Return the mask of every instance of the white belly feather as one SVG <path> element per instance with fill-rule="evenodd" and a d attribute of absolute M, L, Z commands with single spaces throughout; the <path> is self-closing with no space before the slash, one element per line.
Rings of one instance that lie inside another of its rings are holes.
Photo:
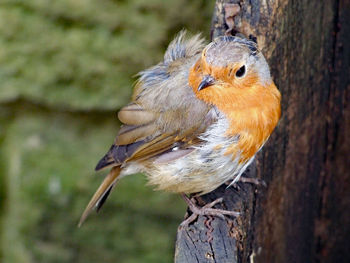
<path fill-rule="evenodd" d="M 198 193 L 203 194 L 213 190 L 225 182 L 229 180 L 237 181 L 242 173 L 254 158 L 245 163 L 240 163 L 240 154 L 238 150 L 236 156 L 228 155 L 224 155 L 229 147 L 238 142 L 240 136 L 228 137 L 224 136 L 228 127 L 228 123 L 225 117 L 221 116 L 217 122 L 208 127 L 207 131 L 200 137 L 202 143 L 193 147 L 192 151 L 183 157 L 164 163 L 159 163 L 156 159 L 154 164 L 149 167 L 142 166 L 138 163 L 128 163 L 123 171 L 123 175 L 139 172 L 146 172 L 150 185 L 155 185 L 158 189 L 172 192 L 187 193 Z M 178 151 L 175 147 L 172 151 Z"/>

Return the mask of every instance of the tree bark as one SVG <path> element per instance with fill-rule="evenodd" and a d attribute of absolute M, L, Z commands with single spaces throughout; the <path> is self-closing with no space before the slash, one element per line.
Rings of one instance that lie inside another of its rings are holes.
<path fill-rule="evenodd" d="M 350 262 L 349 244 L 350 234 L 350 174 L 347 164 L 350 154 L 350 108 L 348 104 L 350 100 L 350 0 L 327 1 L 311 0 L 292 1 L 288 0 L 273 1 L 243 0 L 239 1 L 217 0 L 213 18 L 212 35 L 214 37 L 227 33 L 228 28 L 233 34 L 240 33 L 256 41 L 269 63 L 274 81 L 282 93 L 282 118 L 278 126 L 250 169 L 248 176 L 260 178 L 267 182 L 267 187 L 239 183 L 237 188 L 223 186 L 207 195 L 197 198 L 198 203 L 202 205 L 223 196 L 224 200 L 221 208 L 242 212 L 240 217 L 222 219 L 203 216 L 185 228 L 179 228 L 176 245 L 175 262 L 282 262 L 286 263 L 305 262 Z M 229 13 L 237 11 L 231 4 L 239 4 L 239 13 L 233 17 Z"/>

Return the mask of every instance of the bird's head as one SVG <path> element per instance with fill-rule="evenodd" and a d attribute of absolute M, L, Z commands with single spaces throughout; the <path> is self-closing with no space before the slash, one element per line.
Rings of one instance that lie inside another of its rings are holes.
<path fill-rule="evenodd" d="M 270 75 L 269 67 L 262 53 L 258 50 L 257 46 L 254 42 L 238 37 L 225 36 L 218 38 L 205 47 L 200 58 L 191 69 L 189 77 L 189 83 L 197 97 L 206 102 L 220 107 L 223 103 L 229 102 L 236 104 L 230 106 L 239 106 L 240 102 L 244 104 L 244 99 L 248 102 L 255 97 L 259 97 L 258 86 L 263 87 L 267 90 L 271 90 L 276 89 Z"/>
<path fill-rule="evenodd" d="M 253 135 L 260 138 L 255 144 L 260 144 L 264 142 L 270 134 L 280 118 L 280 94 L 271 78 L 268 65 L 264 57 L 257 47 L 256 43 L 242 38 L 225 36 L 218 38 L 206 46 L 202 52 L 201 56 L 191 69 L 189 75 L 189 83 L 193 90 L 197 98 L 215 106 L 228 117 L 232 124 L 230 133 L 241 135 L 246 132 L 251 134 L 257 131 L 263 131 L 259 134 Z"/>

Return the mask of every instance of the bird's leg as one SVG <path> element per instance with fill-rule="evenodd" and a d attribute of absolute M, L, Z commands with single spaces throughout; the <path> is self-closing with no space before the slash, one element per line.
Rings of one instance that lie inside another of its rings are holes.
<path fill-rule="evenodd" d="M 232 181 L 228 181 L 224 184 L 228 185 L 228 187 L 232 186 L 238 189 L 240 189 L 238 185 L 237 184 L 238 182 L 247 183 L 253 184 L 257 186 L 262 186 L 267 187 L 267 186 L 264 180 L 256 178 L 245 177 L 241 176 L 234 184 L 232 179 Z"/>
<path fill-rule="evenodd" d="M 256 178 L 245 177 L 241 176 L 238 181 L 238 182 L 247 183 L 256 184 L 254 185 L 259 186 L 261 185 L 265 187 L 266 187 L 266 184 L 264 180 Z"/>
<path fill-rule="evenodd" d="M 202 207 L 198 207 L 195 203 L 184 194 L 181 194 L 182 197 L 188 205 L 188 206 L 192 213 L 189 217 L 180 224 L 180 228 L 186 226 L 195 220 L 199 215 L 216 216 L 220 217 L 220 218 L 224 219 L 224 215 L 228 215 L 236 217 L 241 213 L 237 212 L 220 209 L 216 209 L 212 208 L 214 206 L 219 203 L 223 202 L 223 198 L 219 198 L 212 202 Z"/>

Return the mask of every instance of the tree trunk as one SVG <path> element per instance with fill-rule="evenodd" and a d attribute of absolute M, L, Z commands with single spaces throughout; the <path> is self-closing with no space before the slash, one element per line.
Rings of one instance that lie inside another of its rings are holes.
<path fill-rule="evenodd" d="M 228 29 L 234 34 L 239 33 L 256 40 L 269 63 L 274 81 L 282 93 L 282 119 L 266 145 L 256 158 L 256 163 L 251 166 L 248 175 L 263 179 L 267 183 L 267 187 L 239 183 L 237 187 L 229 187 L 223 186 L 207 195 L 197 198 L 199 204 L 204 204 L 219 197 L 224 196 L 223 208 L 241 212 L 241 216 L 235 219 L 227 217 L 223 220 L 219 218 L 199 217 L 197 221 L 185 228 L 179 228 L 176 245 L 175 262 L 261 262 L 265 263 L 350 262 L 349 244 L 350 234 L 350 174 L 347 164 L 350 154 L 350 108 L 347 104 L 350 100 L 350 0 L 329 1 L 309 0 L 294 1 L 288 0 L 272 1 L 243 0 L 239 1 L 217 0 L 213 18 L 212 37 L 223 35 Z"/>

